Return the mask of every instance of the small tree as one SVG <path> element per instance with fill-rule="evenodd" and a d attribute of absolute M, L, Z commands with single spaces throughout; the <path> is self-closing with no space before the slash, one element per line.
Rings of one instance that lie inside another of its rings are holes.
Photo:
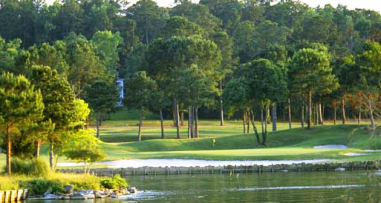
<path fill-rule="evenodd" d="M 68 158 L 75 161 L 84 163 L 84 173 L 87 174 L 90 172 L 91 167 L 94 162 L 98 162 L 103 160 L 106 156 L 104 152 L 101 148 L 101 142 L 98 138 L 94 137 L 94 132 L 91 130 L 81 130 L 71 135 L 72 139 L 64 145 L 64 149 L 63 154 Z"/>
<path fill-rule="evenodd" d="M 154 98 L 157 87 L 156 82 L 147 75 L 145 71 L 140 71 L 135 73 L 132 77 L 126 78 L 125 82 L 126 92 L 124 100 L 124 104 L 129 108 L 138 109 L 139 111 L 139 122 L 138 141 L 141 141 L 141 134 L 143 115 L 144 110 L 149 107 Z"/>
<path fill-rule="evenodd" d="M 7 143 L 7 150 L 6 163 L 8 176 L 11 176 L 11 171 L 12 141 L 23 134 L 27 130 L 37 122 L 42 119 L 44 107 L 42 96 L 40 91 L 35 91 L 34 87 L 30 83 L 24 76 L 15 76 L 11 73 L 5 73 L 5 72 L 0 75 L 0 125 L 1 135 L 4 143 Z"/>

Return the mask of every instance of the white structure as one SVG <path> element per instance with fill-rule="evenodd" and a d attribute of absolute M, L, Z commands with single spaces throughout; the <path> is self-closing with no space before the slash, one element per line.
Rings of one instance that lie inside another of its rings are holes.
<path fill-rule="evenodd" d="M 123 106 L 123 102 L 122 101 L 124 97 L 124 90 L 123 92 L 124 88 L 124 79 L 120 79 L 120 77 L 117 81 L 117 85 L 119 89 L 120 93 L 120 99 L 117 103 L 116 105 L 119 106 Z"/>

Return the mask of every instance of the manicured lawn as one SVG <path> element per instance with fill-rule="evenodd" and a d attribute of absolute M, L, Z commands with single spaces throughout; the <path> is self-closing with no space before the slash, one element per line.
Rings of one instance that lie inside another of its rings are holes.
<path fill-rule="evenodd" d="M 139 158 L 177 158 L 200 159 L 233 160 L 253 160 L 318 159 L 326 158 L 350 161 L 351 160 L 372 160 L 379 159 L 381 153 L 372 153 L 366 156 L 356 157 L 343 156 L 347 152 L 364 152 L 363 149 L 377 149 L 381 148 L 381 138 L 379 129 L 375 132 L 368 131 L 365 125 L 329 125 L 327 126 L 313 127 L 311 130 L 299 128 L 290 130 L 282 130 L 275 132 L 269 133 L 268 142 L 268 147 L 257 146 L 255 137 L 252 133 L 248 135 L 239 134 L 233 134 L 236 130 L 234 126 L 227 126 L 225 130 L 217 129 L 226 127 L 205 127 L 205 134 L 201 133 L 202 137 L 198 139 L 156 139 L 139 142 L 105 143 L 103 145 L 108 155 L 107 160 Z M 350 149 L 339 150 L 335 149 L 317 150 L 312 147 L 319 145 L 328 145 L 330 144 L 338 144 L 347 145 Z M 213 149 L 211 136 L 215 138 L 216 142 Z M 217 133 L 220 131 L 224 133 Z"/>
<path fill-rule="evenodd" d="M 381 152 L 370 153 L 365 156 L 352 157 L 343 155 L 350 152 L 364 153 L 363 149 L 381 149 L 381 130 L 369 131 L 366 124 L 359 125 L 355 124 L 337 125 L 327 122 L 325 126 L 315 126 L 311 129 L 300 128 L 300 123 L 293 123 L 293 129 L 289 130 L 288 123 L 278 122 L 278 131 L 271 132 L 272 125 L 268 125 L 268 132 L 267 147 L 258 145 L 251 125 L 249 134 L 243 134 L 242 121 L 226 121 L 224 126 L 219 126 L 219 120 L 201 120 L 199 129 L 200 139 L 187 139 L 187 121 L 181 128 L 181 139 L 176 139 L 176 130 L 173 126 L 172 120 L 165 120 L 165 139 L 161 139 L 160 122 L 154 119 L 154 115 L 149 115 L 149 120 L 143 121 L 142 142 L 136 142 L 138 129 L 136 125 L 139 121 L 132 119 L 136 113 L 123 110 L 112 115 L 110 121 L 104 121 L 101 131 L 101 140 L 105 143 L 101 144 L 107 155 L 106 160 L 112 160 L 142 158 L 173 158 L 219 160 L 292 160 L 315 159 L 331 159 L 335 161 L 353 161 L 376 160 L 381 158 Z M 349 149 L 331 149 L 317 150 L 312 147 L 319 145 L 331 145 L 333 144 L 347 145 Z M 48 161 L 48 146 L 42 148 L 42 158 Z M 5 155 L 0 153 L 0 167 L 5 166 Z M 256 122 L 258 130 L 261 137 L 260 123 Z M 60 158 L 60 162 L 71 162 L 64 158 Z M 215 145 L 212 144 L 212 139 L 216 140 Z M 125 116 L 129 118 L 124 120 Z"/>

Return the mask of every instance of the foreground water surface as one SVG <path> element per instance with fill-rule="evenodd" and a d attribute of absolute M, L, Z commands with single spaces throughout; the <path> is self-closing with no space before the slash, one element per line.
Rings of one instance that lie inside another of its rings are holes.
<path fill-rule="evenodd" d="M 115 203 L 124 202 L 220 202 L 306 202 L 381 202 L 381 172 L 375 171 L 370 172 L 364 171 L 356 171 L 354 172 L 321 172 L 273 173 L 251 174 L 195 175 L 165 176 L 148 176 L 126 177 L 129 184 L 136 187 L 140 190 L 138 194 L 127 196 L 123 199 L 114 200 L 114 199 L 77 201 L 52 201 L 30 200 L 26 201 L 31 203 L 66 202 L 86 202 L 90 203 L 95 202 L 111 202 Z"/>

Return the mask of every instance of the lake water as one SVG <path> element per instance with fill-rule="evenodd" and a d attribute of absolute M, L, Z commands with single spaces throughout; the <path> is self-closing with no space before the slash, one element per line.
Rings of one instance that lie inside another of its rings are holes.
<path fill-rule="evenodd" d="M 124 199 L 115 200 L 109 199 L 103 200 L 73 201 L 74 202 L 111 202 L 115 203 L 124 202 L 187 202 L 191 203 L 196 202 L 214 202 L 218 203 L 225 202 L 272 202 L 365 202 L 381 202 L 381 172 L 375 171 L 371 172 L 361 171 L 353 172 L 338 172 L 274 173 L 250 174 L 196 175 L 164 176 L 148 176 L 126 177 L 129 184 L 136 187 L 140 190 L 138 194 L 129 196 Z M 27 201 L 32 203 L 53 202 L 69 202 L 67 201 Z"/>

